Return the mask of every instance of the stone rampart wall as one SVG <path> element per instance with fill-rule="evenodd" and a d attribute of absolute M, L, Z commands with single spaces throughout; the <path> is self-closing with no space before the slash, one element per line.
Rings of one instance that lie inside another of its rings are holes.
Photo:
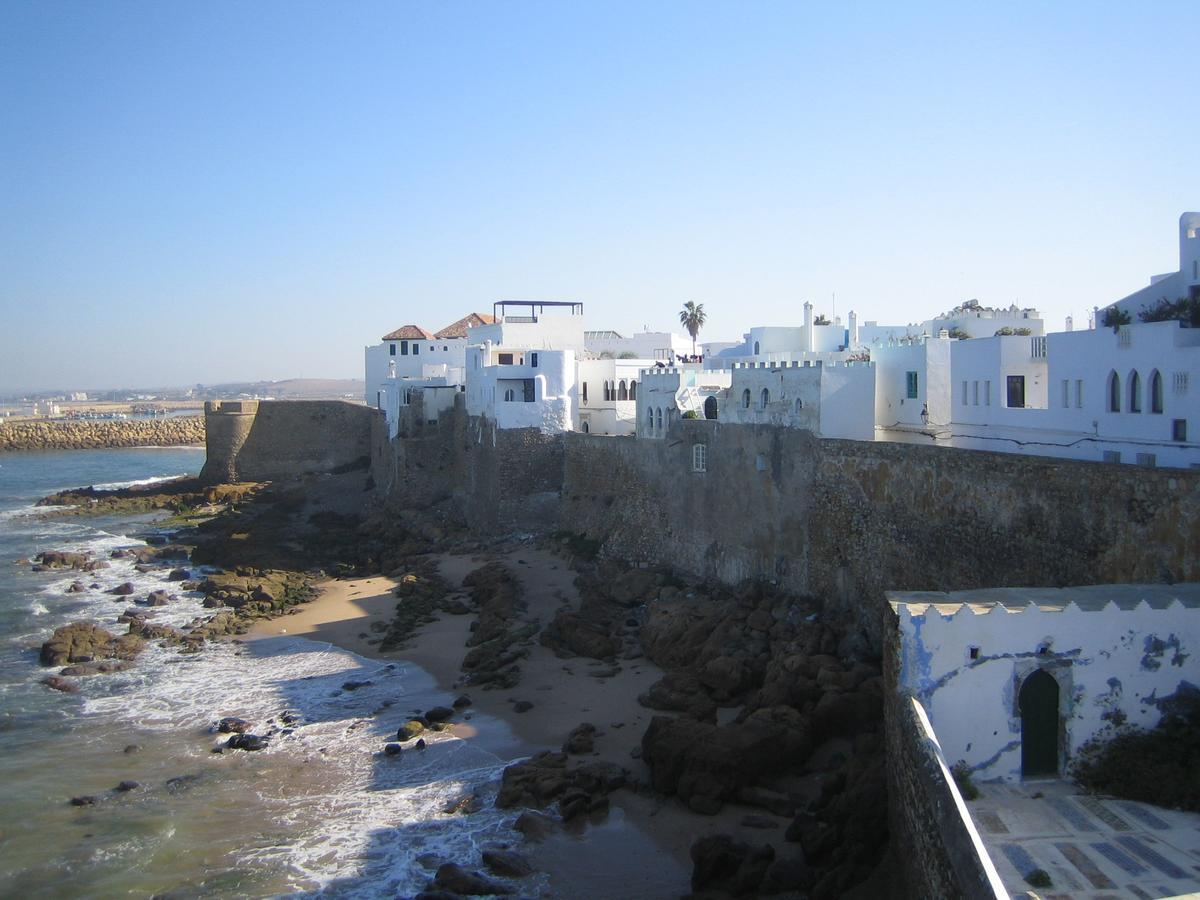
<path fill-rule="evenodd" d="M 339 401 L 214 401 L 206 404 L 207 456 L 201 479 L 209 483 L 248 481 L 265 481 L 372 464 L 375 446 L 385 440 L 382 413 L 367 407 Z"/>
<path fill-rule="evenodd" d="M 1200 473 L 896 444 L 817 439 L 799 430 L 684 420 L 674 423 L 665 440 L 641 440 L 572 434 L 567 437 L 561 525 L 602 542 L 603 553 L 645 563 L 673 565 L 685 571 L 730 582 L 759 577 L 823 599 L 829 610 L 857 620 L 878 647 L 884 590 L 946 590 L 1001 586 L 1058 585 L 1200 579 Z M 705 472 L 694 472 L 695 445 L 704 444 Z"/>
<path fill-rule="evenodd" d="M 181 416 L 169 418 L 140 420 L 86 420 L 6 421 L 0 422 L 0 451 L 120 448 L 132 447 L 197 445 L 205 443 L 205 422 L 201 416 Z"/>

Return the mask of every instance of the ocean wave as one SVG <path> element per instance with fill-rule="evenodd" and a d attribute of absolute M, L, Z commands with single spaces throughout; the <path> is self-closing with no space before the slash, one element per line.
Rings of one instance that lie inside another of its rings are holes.
<path fill-rule="evenodd" d="M 148 478 L 134 480 L 102 483 L 91 485 L 96 490 L 118 490 L 135 487 L 140 487 L 174 480 L 180 478 L 188 477 L 189 472 L 155 476 Z"/>

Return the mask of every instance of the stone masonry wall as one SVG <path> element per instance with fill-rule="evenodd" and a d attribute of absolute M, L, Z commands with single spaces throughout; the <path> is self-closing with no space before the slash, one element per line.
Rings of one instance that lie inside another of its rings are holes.
<path fill-rule="evenodd" d="M 371 463 L 374 445 L 384 439 L 381 413 L 368 407 L 337 401 L 213 401 L 206 404 L 207 456 L 200 478 L 207 483 L 230 481 L 265 481 Z"/>
<path fill-rule="evenodd" d="M 645 563 L 674 565 L 685 571 L 730 582 L 759 577 L 823 599 L 830 611 L 856 621 L 879 647 L 884 590 L 945 590 L 995 586 L 1059 585 L 1200 579 L 1200 473 L 906 445 L 817 439 L 799 430 L 684 420 L 675 423 L 663 441 L 570 434 L 567 439 L 561 526 L 602 542 L 603 553 Z M 693 472 L 694 445 L 705 444 L 705 473 Z"/>

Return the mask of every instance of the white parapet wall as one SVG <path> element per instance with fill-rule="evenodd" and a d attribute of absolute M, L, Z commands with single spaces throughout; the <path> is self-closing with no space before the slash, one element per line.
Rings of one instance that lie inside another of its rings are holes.
<path fill-rule="evenodd" d="M 1198 678 L 1194 654 L 1200 646 L 1200 583 L 1172 585 L 1107 585 L 1065 588 L 1007 588 L 952 592 L 888 592 L 887 598 L 899 617 L 901 663 L 897 686 L 918 699 L 927 711 L 947 760 L 965 763 L 979 778 L 1020 779 L 1023 773 L 1023 742 L 1029 738 L 1020 702 L 1028 680 L 1037 672 L 1058 701 L 1058 773 L 1067 773 L 1085 742 L 1130 727 L 1152 728 L 1161 720 L 1163 701 L 1187 690 Z"/>

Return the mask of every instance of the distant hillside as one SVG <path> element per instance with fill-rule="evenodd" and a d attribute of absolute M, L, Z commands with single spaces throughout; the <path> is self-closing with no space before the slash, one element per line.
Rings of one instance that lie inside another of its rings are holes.
<path fill-rule="evenodd" d="M 278 381 L 231 383 L 205 386 L 202 393 L 207 396 L 228 397 L 243 395 L 291 400 L 308 399 L 341 399 L 362 400 L 365 387 L 364 381 L 356 379 L 306 379 L 302 378 Z"/>

